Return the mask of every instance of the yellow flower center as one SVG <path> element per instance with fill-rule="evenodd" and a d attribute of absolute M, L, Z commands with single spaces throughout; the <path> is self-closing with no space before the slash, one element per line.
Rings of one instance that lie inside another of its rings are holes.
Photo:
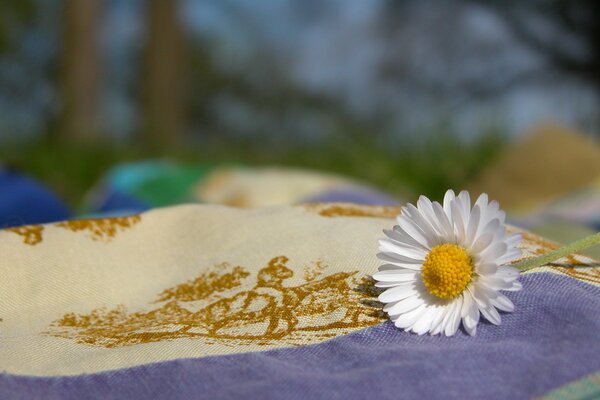
<path fill-rule="evenodd" d="M 456 297 L 462 293 L 471 281 L 474 269 L 472 258 L 464 248 L 455 244 L 446 243 L 433 248 L 426 257 L 422 267 L 422 275 L 423 281 L 428 291 L 435 296 L 444 299 L 451 299 Z"/>

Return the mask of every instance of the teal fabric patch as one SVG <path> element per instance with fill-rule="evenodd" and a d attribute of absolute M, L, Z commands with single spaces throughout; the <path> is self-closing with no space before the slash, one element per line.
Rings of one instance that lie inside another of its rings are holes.
<path fill-rule="evenodd" d="M 542 398 L 546 400 L 585 400 L 600 399 L 600 371 L 589 375 L 584 378 L 561 387 L 549 393 Z"/>

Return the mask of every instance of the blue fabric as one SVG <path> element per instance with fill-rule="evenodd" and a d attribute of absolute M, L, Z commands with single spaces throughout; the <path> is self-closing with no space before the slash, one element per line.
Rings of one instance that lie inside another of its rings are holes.
<path fill-rule="evenodd" d="M 517 399 L 543 395 L 553 389 L 600 369 L 600 288 L 563 276 L 547 273 L 540 273 L 523 276 L 523 291 L 507 294 L 517 304 L 515 313 L 502 314 L 503 324 L 497 327 L 484 322 L 480 324 L 477 336 L 470 337 L 461 331 L 453 338 L 425 336 L 405 333 L 386 323 L 316 345 L 252 353 L 195 359 L 183 359 L 86 376 L 42 378 L 0 375 L 0 399 L 64 399 L 106 398 L 139 399 L 193 398 L 216 399 L 378 399 Z"/>
<path fill-rule="evenodd" d="M 35 181 L 17 172 L 8 170 L 0 170 L 0 227 L 4 228 L 30 224 L 38 224 L 59 221 L 69 218 L 70 214 L 65 204 L 47 189 Z"/>
<path fill-rule="evenodd" d="M 126 193 L 115 191 L 107 191 L 107 192 L 101 203 L 97 207 L 95 212 L 104 215 L 113 215 L 134 214 L 143 212 L 148 210 L 152 207 L 142 200 L 137 198 L 134 196 Z"/>
<path fill-rule="evenodd" d="M 92 190 L 88 207 L 91 212 L 102 215 L 121 215 L 129 213 L 146 211 L 151 208 L 185 203 L 196 201 L 193 194 L 193 188 L 211 168 L 201 165 L 191 165 L 179 164 L 163 160 L 150 160 L 117 165 L 109 170 L 99 186 Z"/>
<path fill-rule="evenodd" d="M 341 202 L 365 205 L 392 206 L 396 206 L 402 202 L 397 199 L 395 199 L 388 195 L 378 191 L 361 188 L 347 188 L 328 191 L 310 197 L 301 202 L 304 203 Z"/>
<path fill-rule="evenodd" d="M 160 160 L 144 160 L 146 161 L 141 161 L 117 165 L 112 168 L 107 174 L 106 181 L 110 182 L 111 186 L 114 190 L 126 192 L 132 188 L 139 186 L 142 181 L 142 183 L 152 179 L 156 176 L 161 174 L 166 170 L 172 169 L 174 165 L 168 161 Z"/>

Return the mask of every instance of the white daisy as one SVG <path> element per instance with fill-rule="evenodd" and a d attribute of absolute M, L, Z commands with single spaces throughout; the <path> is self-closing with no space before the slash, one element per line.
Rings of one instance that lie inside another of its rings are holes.
<path fill-rule="evenodd" d="M 521 239 L 520 235 L 507 236 L 504 226 L 505 215 L 496 201 L 488 202 L 488 195 L 482 194 L 471 209 L 470 195 L 465 190 L 457 196 L 450 190 L 445 193 L 443 206 L 421 195 L 416 207 L 410 204 L 403 208 L 392 230 L 383 230 L 387 238 L 380 240 L 378 257 L 385 262 L 373 276 L 378 287 L 387 289 L 378 297 L 381 302 L 386 303 L 384 310 L 397 327 L 420 334 L 429 332 L 433 335 L 441 333 L 451 337 L 462 323 L 467 333 L 474 335 L 481 315 L 493 324 L 500 325 L 501 317 L 497 310 L 512 312 L 515 306 L 507 297 L 500 293 L 501 290 L 513 291 L 521 289 L 518 269 L 505 265 L 521 257 L 521 252 L 517 246 Z"/>

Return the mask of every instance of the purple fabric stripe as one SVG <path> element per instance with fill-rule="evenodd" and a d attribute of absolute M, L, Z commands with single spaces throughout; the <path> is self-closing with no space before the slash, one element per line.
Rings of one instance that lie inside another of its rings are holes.
<path fill-rule="evenodd" d="M 502 315 L 503 323 L 498 328 L 483 322 L 476 337 L 469 337 L 461 331 L 453 338 L 422 336 L 401 332 L 387 323 L 316 345 L 253 353 L 195 359 L 185 359 L 84 376 L 46 378 L 0 375 L 0 399 L 62 398 L 69 399 L 103 398 L 144 399 L 152 398 L 261 399 L 384 399 L 423 398 L 429 399 L 526 398 L 542 395 L 555 388 L 600 369 L 600 288 L 562 276 L 542 273 L 523 277 L 524 291 L 509 294 L 518 309 L 515 313 Z"/>
<path fill-rule="evenodd" d="M 374 190 L 366 188 L 346 188 L 327 191 L 311 196 L 300 201 L 300 203 L 342 202 L 357 204 L 366 205 L 392 206 L 396 206 L 403 202 L 393 198 L 387 194 Z"/>

